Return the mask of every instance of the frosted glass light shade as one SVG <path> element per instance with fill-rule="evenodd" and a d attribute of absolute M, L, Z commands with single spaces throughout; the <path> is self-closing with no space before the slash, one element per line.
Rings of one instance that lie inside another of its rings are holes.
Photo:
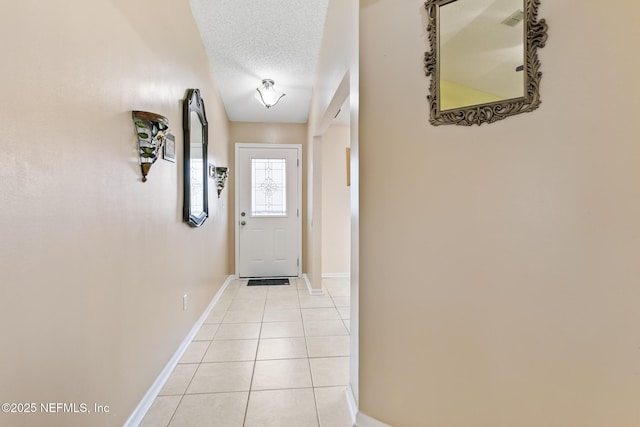
<path fill-rule="evenodd" d="M 279 101 L 286 94 L 277 92 L 274 87 L 274 81 L 270 79 L 263 79 L 262 82 L 262 86 L 256 89 L 256 97 L 266 108 L 270 108 L 276 105 Z"/>

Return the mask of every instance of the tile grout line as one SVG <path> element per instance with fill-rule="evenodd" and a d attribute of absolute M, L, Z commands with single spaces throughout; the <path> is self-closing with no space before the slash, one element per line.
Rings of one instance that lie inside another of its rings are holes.
<path fill-rule="evenodd" d="M 200 362 L 197 363 L 197 367 L 186 386 L 183 393 L 180 396 L 178 403 L 171 416 L 167 425 L 169 427 L 171 424 L 184 398 L 187 394 L 188 389 L 196 375 L 208 350 L 213 343 L 213 339 L 219 330 L 217 328 L 216 331 L 209 342 L 209 345 L 207 345 L 207 349 L 203 352 L 201 359 L 200 357 Z M 195 340 L 194 338 L 189 345 L 191 345 Z M 177 364 L 176 367 L 180 365 L 180 363 Z M 174 370 L 172 373 L 175 372 L 175 367 Z"/>
<path fill-rule="evenodd" d="M 308 343 L 307 337 L 307 333 L 304 318 L 301 310 L 301 314 L 303 326 L 303 332 L 305 336 L 305 345 L 307 353 L 307 362 L 309 367 L 309 371 L 312 391 L 315 410 L 316 420 L 318 427 L 320 427 L 320 419 L 319 410 L 316 392 L 314 385 L 313 373 L 311 365 L 311 360 Z M 300 299 L 300 293 L 298 293 L 298 300 L 301 308 Z"/>
<path fill-rule="evenodd" d="M 185 395 L 183 394 L 182 394 L 179 399 L 178 403 L 171 416 L 168 423 L 167 423 L 166 427 L 169 427 L 175 416 Z M 156 398 L 157 400 L 157 397 Z"/>
<path fill-rule="evenodd" d="M 334 359 L 348 357 L 343 355 L 331 355 L 311 357 L 309 346 L 309 338 L 320 337 L 331 337 L 340 335 L 320 335 L 311 337 L 307 335 L 308 332 L 306 326 L 308 322 L 334 320 L 332 319 L 305 319 L 302 312 L 303 308 L 302 294 L 296 280 L 296 285 L 291 287 L 291 291 L 295 291 L 297 306 L 294 310 L 298 312 L 300 321 L 302 325 L 302 337 L 273 337 L 267 338 L 263 337 L 264 327 L 267 307 L 270 300 L 276 300 L 281 296 L 290 295 L 290 292 L 276 292 L 274 288 L 267 287 L 265 292 L 256 347 L 253 356 L 253 364 L 251 376 L 247 393 L 247 400 L 244 410 L 242 426 L 246 426 L 249 405 L 252 394 L 257 391 L 298 390 L 306 389 L 310 387 L 296 387 L 280 388 L 260 390 L 253 390 L 256 368 L 261 341 L 272 339 L 283 339 L 304 338 L 306 357 L 285 358 L 280 357 L 272 359 L 263 359 L 266 360 L 285 360 L 304 359 L 306 358 L 310 376 L 310 380 L 317 425 L 321 427 L 320 412 L 320 408 L 318 404 L 318 400 L 317 389 L 336 387 L 328 385 L 316 387 L 312 369 L 311 359 Z M 219 361 L 205 362 L 205 356 L 212 348 L 216 337 L 220 333 L 220 329 L 232 308 L 233 304 L 242 300 L 241 296 L 243 288 L 246 288 L 246 281 L 236 279 L 237 286 L 227 288 L 222 297 L 230 296 L 229 303 L 224 306 L 218 327 L 210 340 L 196 340 L 199 341 L 209 341 L 198 362 L 192 364 L 197 365 L 193 375 L 190 378 L 182 394 L 166 395 L 179 397 L 177 404 L 168 420 L 168 427 L 174 421 L 178 410 L 182 404 L 189 388 L 192 384 L 198 372 L 204 363 L 229 363 L 233 361 Z M 326 290 L 329 295 L 332 307 L 305 307 L 308 309 L 321 309 L 328 308 L 338 310 L 333 294 L 326 287 Z M 188 395 L 207 395 L 230 392 L 219 392 L 212 392 L 192 393 Z M 344 325 L 348 333 L 346 336 L 352 335 L 346 326 L 346 322 L 350 320 L 340 318 L 341 323 Z M 288 310 L 286 303 L 282 308 L 276 305 L 272 310 Z M 236 338 L 235 340 L 254 340 L 251 338 Z M 279 322 L 290 322 L 286 320 L 279 320 Z M 254 323 L 252 322 L 236 322 L 239 323 Z M 195 337 L 190 344 L 196 341 Z"/>
<path fill-rule="evenodd" d="M 257 356 L 260 346 L 260 341 L 262 334 L 262 328 L 264 321 L 264 314 L 266 310 L 266 306 L 268 297 L 268 289 L 263 306 L 262 315 L 256 348 L 254 356 L 252 373 L 251 375 L 251 379 L 249 383 L 249 390 L 247 396 L 247 401 L 245 407 L 243 421 L 243 427 L 246 425 L 246 422 L 249 404 L 251 397 L 253 384 L 255 373 L 257 361 Z"/>

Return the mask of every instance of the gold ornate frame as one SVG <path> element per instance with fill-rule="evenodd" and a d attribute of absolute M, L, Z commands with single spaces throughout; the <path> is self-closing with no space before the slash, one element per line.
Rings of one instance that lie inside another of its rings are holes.
<path fill-rule="evenodd" d="M 455 0 L 426 0 L 425 5 L 428 17 L 427 31 L 429 35 L 430 51 L 425 52 L 424 58 L 425 72 L 427 76 L 431 76 L 430 93 L 428 97 L 431 112 L 430 117 L 430 123 L 434 125 L 452 124 L 470 126 L 474 124 L 492 123 L 510 116 L 535 110 L 541 104 L 539 91 L 541 75 L 540 64 L 537 54 L 537 49 L 545 47 L 548 27 L 544 19 L 537 20 L 538 8 L 541 0 L 524 0 L 525 17 L 523 21 L 524 25 L 525 51 L 525 67 L 526 75 L 524 96 L 507 100 L 441 111 L 439 105 L 440 90 L 439 86 L 440 76 L 438 60 L 439 56 L 438 23 L 439 16 L 438 8 Z"/>

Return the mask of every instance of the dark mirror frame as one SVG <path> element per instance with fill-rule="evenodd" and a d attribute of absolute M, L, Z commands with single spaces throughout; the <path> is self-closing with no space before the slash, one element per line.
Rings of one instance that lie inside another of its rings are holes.
<path fill-rule="evenodd" d="M 538 21 L 537 17 L 540 0 L 523 0 L 524 12 L 524 28 L 523 35 L 525 76 L 523 97 L 453 109 L 444 111 L 440 109 L 439 31 L 439 7 L 458 0 L 427 0 L 425 4 L 428 20 L 427 32 L 429 36 L 430 50 L 425 53 L 424 58 L 425 72 L 427 76 L 431 76 L 430 93 L 428 97 L 431 112 L 430 117 L 431 124 L 436 125 L 450 124 L 470 126 L 474 124 L 492 123 L 510 116 L 535 110 L 541 104 L 539 89 L 541 76 L 540 67 L 540 62 L 537 55 L 537 48 L 544 48 L 547 38 L 547 25 L 544 19 Z"/>
<path fill-rule="evenodd" d="M 207 166 L 208 125 L 205 112 L 204 102 L 201 97 L 198 89 L 188 89 L 183 105 L 184 154 L 184 200 L 183 211 L 184 221 L 195 227 L 201 226 L 208 217 L 208 185 Z M 191 136 L 191 115 L 192 111 L 196 113 L 202 125 L 203 157 L 202 177 L 203 187 L 203 211 L 197 215 L 191 212 L 191 178 L 192 174 L 191 167 L 191 150 L 190 146 Z"/>

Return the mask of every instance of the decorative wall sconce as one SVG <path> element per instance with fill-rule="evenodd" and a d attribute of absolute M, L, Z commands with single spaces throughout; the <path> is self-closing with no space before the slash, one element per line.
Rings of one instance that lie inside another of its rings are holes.
<path fill-rule="evenodd" d="M 147 181 L 147 176 L 151 167 L 157 159 L 161 148 L 165 140 L 168 130 L 169 123 L 166 117 L 153 113 L 141 111 L 133 111 L 132 116 L 138 139 L 140 161 L 143 178 L 142 179 L 143 183 Z"/>
<path fill-rule="evenodd" d="M 217 167 L 215 168 L 216 174 L 216 185 L 217 189 L 218 197 L 219 198 L 225 186 L 228 176 L 228 168 L 226 167 Z"/>
<path fill-rule="evenodd" d="M 274 89 L 274 81 L 270 79 L 263 79 L 261 87 L 256 88 L 257 93 L 256 98 L 268 109 L 276 105 L 279 101 L 286 94 L 278 92 Z"/>

